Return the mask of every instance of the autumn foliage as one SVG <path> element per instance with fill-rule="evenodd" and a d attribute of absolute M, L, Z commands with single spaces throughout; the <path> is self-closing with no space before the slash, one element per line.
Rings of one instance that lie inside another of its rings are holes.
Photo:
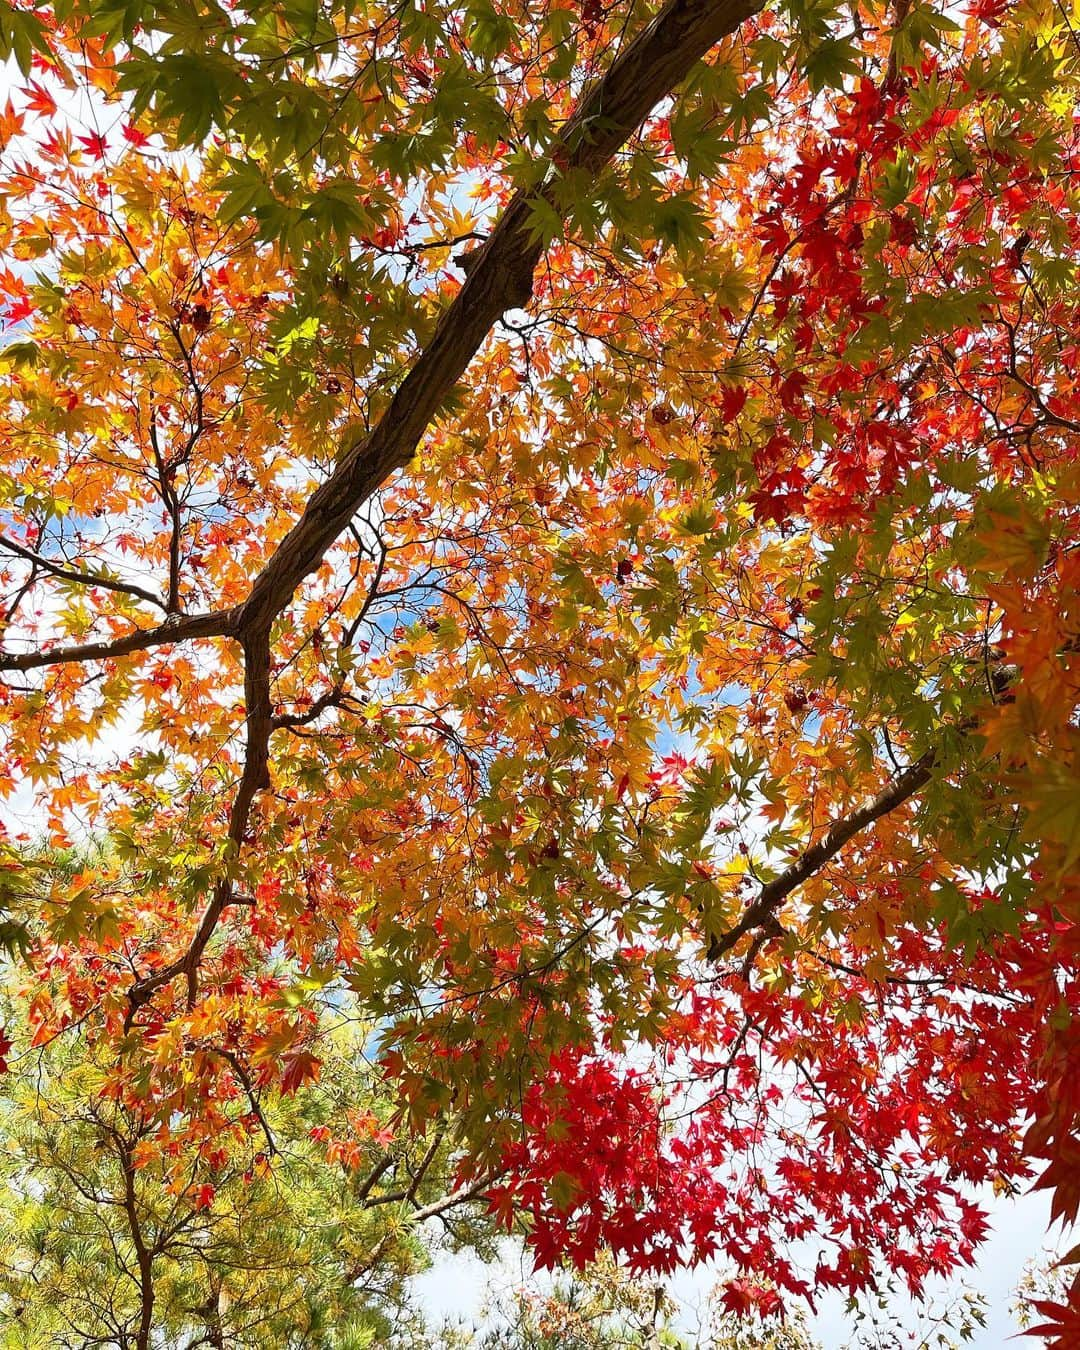
<path fill-rule="evenodd" d="M 638 1272 L 723 1255 L 732 1311 L 771 1313 L 829 1287 L 857 1293 L 895 1272 L 913 1289 L 976 1259 L 987 1192 L 1046 1186 L 1067 1223 L 1080 1209 L 1080 165 L 1078 33 L 1056 4 L 784 3 L 356 5 L 65 4 L 4 9 L 0 38 L 21 72 L 1 123 L 0 697 L 9 945 L 27 945 L 8 1033 L 36 1048 L 73 1040 L 103 1067 L 92 1091 L 146 1126 L 139 1162 L 198 1211 L 214 1206 L 216 1180 L 271 1169 L 265 1109 L 316 1089 L 337 1020 L 363 1022 L 392 1112 L 328 1111 L 312 1136 L 332 1166 L 416 1210 L 431 1202 L 395 1178 L 394 1146 L 444 1149 L 446 1194 L 525 1232 L 539 1263 L 588 1262 L 608 1248 Z M 1072 1345 L 1080 1300 L 1046 1305 L 1051 1344 Z"/>

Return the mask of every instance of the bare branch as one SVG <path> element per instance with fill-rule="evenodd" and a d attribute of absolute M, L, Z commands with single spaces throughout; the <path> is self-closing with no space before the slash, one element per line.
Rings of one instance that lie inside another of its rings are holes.
<path fill-rule="evenodd" d="M 167 607 L 160 597 L 149 590 L 130 582 L 123 582 L 109 577 L 81 571 L 51 560 L 6 536 L 0 534 L 0 547 L 34 564 L 44 571 L 57 578 L 88 587 L 102 588 L 143 600 L 163 610 Z"/>
<path fill-rule="evenodd" d="M 388 1152 L 375 1166 L 358 1189 L 356 1196 L 357 1201 L 362 1204 L 367 1198 L 383 1175 L 394 1166 L 395 1159 Z"/>
<path fill-rule="evenodd" d="M 409 1218 L 414 1222 L 418 1223 L 443 1213 L 453 1207 L 467 1202 L 480 1196 L 493 1184 L 499 1173 L 491 1173 L 475 1182 L 461 1186 L 451 1193 L 413 1211 Z"/>

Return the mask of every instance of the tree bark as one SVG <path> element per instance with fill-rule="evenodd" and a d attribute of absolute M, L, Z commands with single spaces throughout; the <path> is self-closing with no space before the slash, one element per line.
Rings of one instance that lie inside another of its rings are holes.
<path fill-rule="evenodd" d="M 335 471 L 313 494 L 301 516 L 257 578 L 240 616 L 243 627 L 252 630 L 267 624 L 287 604 L 300 582 L 318 567 L 327 550 L 362 505 L 385 483 L 392 473 L 409 462 L 425 432 L 498 318 L 507 310 L 527 305 L 543 245 L 531 229 L 531 204 L 541 197 L 565 220 L 570 204 L 559 191 L 559 174 L 598 173 L 656 105 L 682 82 L 691 69 L 715 44 L 763 7 L 763 0 L 671 0 L 613 62 L 606 74 L 585 93 L 549 157 L 556 169 L 539 189 L 519 192 L 508 205 L 488 240 L 473 258 L 465 284 L 442 316 L 431 341 L 414 363 L 372 432 L 346 440 Z"/>

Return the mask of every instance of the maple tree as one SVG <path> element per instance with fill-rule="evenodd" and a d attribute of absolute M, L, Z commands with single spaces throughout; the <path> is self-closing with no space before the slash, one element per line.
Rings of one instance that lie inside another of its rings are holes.
<path fill-rule="evenodd" d="M 20 1013 L 36 1046 L 75 1038 L 103 1069 L 95 1094 L 184 1143 L 146 1159 L 174 1187 L 194 1157 L 244 1177 L 265 1102 L 305 1091 L 320 1075 L 329 1016 L 366 1021 L 402 1139 L 446 1131 L 452 1187 L 524 1229 L 540 1263 L 589 1262 L 607 1248 L 640 1272 L 720 1254 L 735 1268 L 725 1306 L 744 1314 L 899 1274 L 912 1290 L 974 1258 L 986 1221 L 975 1187 L 1050 1186 L 1055 1215 L 1074 1220 L 1080 1200 L 1078 978 L 1080 887 L 1077 324 L 1079 39 L 1068 12 L 1047 0 L 969 5 L 712 2 L 239 5 L 63 2 L 3 8 L 0 49 L 22 72 L 0 124 L 4 319 L 0 555 L 5 791 L 32 792 L 60 863 L 13 830 L 4 859 L 7 939 L 29 952 Z M 357 1159 L 354 1123 L 326 1123 L 327 1152 Z M 1062 1345 L 1080 1310 L 1076 1286 L 1057 1310 Z"/>

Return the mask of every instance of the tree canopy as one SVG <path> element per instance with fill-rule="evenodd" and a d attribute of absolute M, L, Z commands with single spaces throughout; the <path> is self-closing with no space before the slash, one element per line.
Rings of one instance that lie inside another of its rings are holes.
<path fill-rule="evenodd" d="M 1060 3 L 699 0 L 215 1 L 5 3 L 0 52 L 19 73 L 0 121 L 0 720 L 0 787 L 13 801 L 1 862 L 4 941 L 23 966 L 8 1018 L 13 1101 L 55 1053 L 65 1126 L 41 1121 L 60 1208 L 92 1198 L 121 1270 L 95 1336 L 145 1350 L 182 1307 L 223 1287 L 209 1236 L 200 1294 L 176 1287 L 147 1302 L 145 1266 L 228 1210 L 237 1226 L 286 1225 L 279 1265 L 312 1226 L 282 1198 L 291 1165 L 268 1141 L 280 1116 L 296 1132 L 320 1075 L 362 1076 L 357 1101 L 333 1092 L 300 1153 L 330 1169 L 312 1191 L 394 1285 L 408 1238 L 369 1238 L 372 1203 L 408 1217 L 444 1200 L 524 1233 L 540 1265 L 588 1264 L 606 1250 L 641 1274 L 719 1255 L 732 1267 L 729 1310 L 771 1312 L 835 1287 L 855 1294 L 894 1274 L 912 1289 L 973 1260 L 986 1226 L 981 1188 L 1051 1187 L 1054 1214 L 1072 1222 L 1080 1205 L 1080 419 L 1077 383 L 1080 33 Z M 1080 1321 L 1080 1284 L 1047 1312 L 1048 1337 L 1065 1347 Z M 343 1346 L 352 1315 L 346 1278 L 326 1319 Z"/>

